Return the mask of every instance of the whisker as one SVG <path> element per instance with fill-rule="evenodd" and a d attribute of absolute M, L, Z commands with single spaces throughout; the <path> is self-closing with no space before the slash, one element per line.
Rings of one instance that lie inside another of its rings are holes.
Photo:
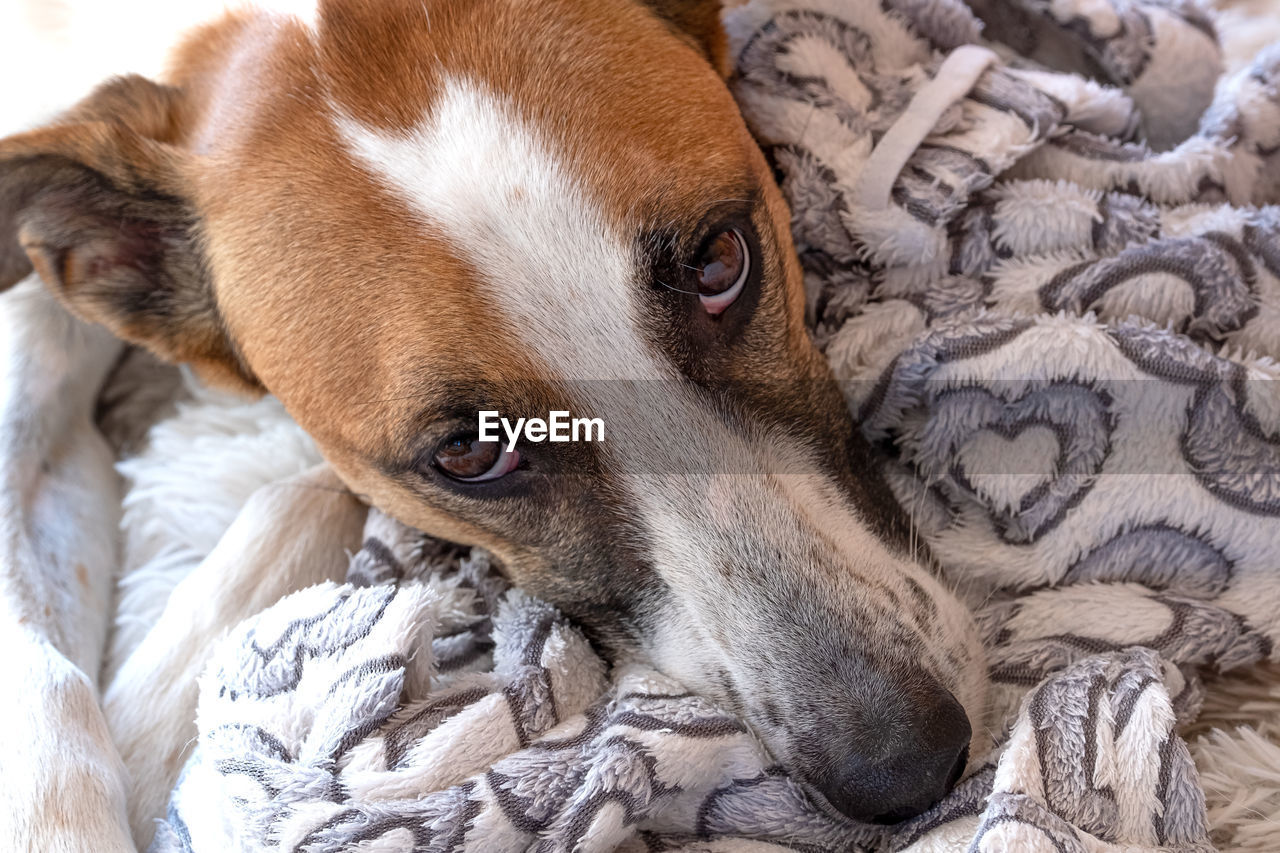
<path fill-rule="evenodd" d="M 654 281 L 666 288 L 674 292 L 683 294 L 699 296 L 700 294 L 696 291 L 688 291 L 677 288 L 661 280 L 655 278 Z"/>

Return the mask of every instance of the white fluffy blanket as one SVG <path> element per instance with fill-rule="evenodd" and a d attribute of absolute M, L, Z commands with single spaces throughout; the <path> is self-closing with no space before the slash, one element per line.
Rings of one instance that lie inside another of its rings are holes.
<path fill-rule="evenodd" d="M 636 661 L 609 675 L 579 634 L 549 607 L 505 586 L 480 554 L 460 554 L 373 513 L 346 585 L 304 590 L 243 624 L 220 647 L 201 687 L 199 745 L 153 850 L 770 849 L 771 844 L 811 850 L 1211 850 L 1203 792 L 1178 727 L 1199 713 L 1202 670 L 1236 668 L 1271 656 L 1280 627 L 1280 325 L 1280 208 L 1280 133 L 1280 50 L 1223 81 L 1212 21 L 1190 3 L 1123 0 L 986 0 L 971 9 L 956 0 L 755 0 L 727 16 L 738 67 L 733 86 L 754 131 L 779 168 L 806 268 L 812 325 L 868 435 L 882 448 L 894 487 L 951 577 L 970 595 L 986 635 L 996 696 L 987 721 L 999 743 L 934 810 L 890 830 L 834 820 L 810 804 L 741 724 Z"/>

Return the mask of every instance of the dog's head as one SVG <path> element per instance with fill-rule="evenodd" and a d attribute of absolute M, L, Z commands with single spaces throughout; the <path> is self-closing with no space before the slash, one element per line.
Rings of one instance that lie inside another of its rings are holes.
<path fill-rule="evenodd" d="M 194 34 L 180 51 L 168 87 L 132 77 L 109 83 L 55 124 L 0 143 L 0 286 L 36 270 L 72 311 L 217 381 L 277 394 L 353 490 L 420 530 L 492 550 L 516 582 L 574 615 L 613 654 L 644 651 L 664 670 L 746 716 L 785 765 L 850 816 L 886 821 L 917 813 L 947 790 L 961 770 L 984 692 L 980 647 L 965 611 L 906 551 L 906 524 L 858 441 L 830 372 L 804 330 L 802 283 L 783 198 L 723 83 L 724 47 L 715 3 L 635 0 L 450 2 L 331 0 L 311 22 L 260 16 L 231 17 Z M 603 442 L 521 444 L 512 452 L 476 439 L 479 409 L 516 419 L 563 409 L 604 422 Z"/>

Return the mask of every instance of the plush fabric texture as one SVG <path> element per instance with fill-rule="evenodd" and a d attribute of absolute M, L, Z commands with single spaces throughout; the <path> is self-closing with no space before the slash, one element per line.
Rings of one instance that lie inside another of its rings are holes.
<path fill-rule="evenodd" d="M 892 828 L 858 826 L 818 810 L 780 770 L 742 724 L 636 661 L 609 673 L 577 631 L 550 607 L 504 585 L 483 554 L 455 551 L 374 513 L 346 584 L 303 590 L 242 625 L 221 645 L 201 687 L 199 748 L 177 789 L 153 850 L 758 850 L 975 851 L 1212 850 L 1204 793 L 1179 727 L 1192 724 L 1203 701 L 1202 671 L 1225 671 L 1272 657 L 1280 625 L 1280 320 L 1280 207 L 1280 133 L 1280 47 L 1224 80 L 1212 21 L 1193 3 L 1140 0 L 884 0 L 755 0 L 726 14 L 737 70 L 731 83 L 751 127 L 779 170 L 805 270 L 811 325 L 868 437 L 883 451 L 892 486 L 949 576 L 973 604 L 986 638 L 995 693 L 986 724 L 998 742 L 944 801 L 914 821 Z"/>

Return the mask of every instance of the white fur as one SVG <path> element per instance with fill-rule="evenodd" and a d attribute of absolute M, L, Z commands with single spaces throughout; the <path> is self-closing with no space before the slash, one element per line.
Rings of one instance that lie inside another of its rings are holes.
<path fill-rule="evenodd" d="M 126 480 L 123 521 L 123 556 L 114 633 L 103 673 L 107 682 L 159 617 L 174 587 L 213 550 L 250 496 L 262 486 L 301 473 L 322 461 L 312 441 L 272 396 L 251 401 L 214 391 L 188 379 L 189 401 L 179 404 L 177 414 L 153 427 L 142 455 L 122 461 L 117 467 Z"/>
<path fill-rule="evenodd" d="M 70 318 L 32 276 L 0 297 L 0 542 L 0 683 L 7 686 L 0 700 L 0 755 L 4 756 L 3 806 L 0 810 L 0 849 L 43 851 L 131 850 L 123 818 L 125 775 L 99 708 L 96 680 L 105 640 L 119 510 L 111 451 L 91 421 L 98 390 L 122 346 L 107 333 Z"/>
<path fill-rule="evenodd" d="M 521 117 L 514 106 L 474 81 L 450 77 L 422 123 L 407 135 L 391 135 L 342 118 L 336 121 L 352 152 L 386 187 L 406 201 L 427 230 L 447 238 L 451 247 L 468 257 L 486 289 L 496 325 L 510 327 L 553 373 L 579 379 L 672 379 L 674 370 L 659 363 L 638 336 L 638 307 L 633 301 L 636 262 L 625 238 L 590 199 L 572 169 L 540 132 Z"/>

